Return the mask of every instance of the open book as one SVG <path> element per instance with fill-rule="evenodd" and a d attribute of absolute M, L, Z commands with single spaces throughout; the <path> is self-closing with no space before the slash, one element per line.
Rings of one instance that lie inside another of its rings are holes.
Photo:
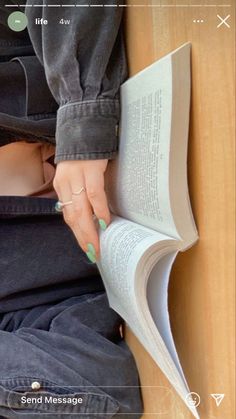
<path fill-rule="evenodd" d="M 171 268 L 177 254 L 193 245 L 198 237 L 190 205 L 187 181 L 187 149 L 188 137 L 191 81 L 190 66 L 190 56 L 191 44 L 187 43 L 156 62 L 128 80 L 121 86 L 121 100 L 122 108 L 119 152 L 117 160 L 109 162 L 106 178 L 106 187 L 110 208 L 113 215 L 111 224 L 100 236 L 101 258 L 98 264 L 107 292 L 110 306 L 121 315 L 185 402 L 195 417 L 199 417 L 193 401 L 192 406 L 186 403 L 185 397 L 190 391 L 178 358 L 171 331 L 168 310 L 168 285 Z"/>

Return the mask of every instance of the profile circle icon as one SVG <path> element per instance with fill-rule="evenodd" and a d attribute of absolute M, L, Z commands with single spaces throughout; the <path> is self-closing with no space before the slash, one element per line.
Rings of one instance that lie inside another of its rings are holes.
<path fill-rule="evenodd" d="M 185 398 L 186 402 L 189 407 L 195 407 L 199 406 L 200 402 L 200 397 L 198 393 L 194 392 L 191 392 L 187 394 Z"/>
<path fill-rule="evenodd" d="M 8 18 L 8 25 L 10 29 L 16 32 L 20 32 L 24 30 L 27 26 L 28 22 L 27 16 L 22 12 L 14 12 L 10 14 Z"/>

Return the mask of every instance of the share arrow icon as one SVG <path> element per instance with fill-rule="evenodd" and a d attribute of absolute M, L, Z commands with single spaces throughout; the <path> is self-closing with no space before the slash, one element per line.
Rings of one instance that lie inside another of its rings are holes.
<path fill-rule="evenodd" d="M 214 399 L 218 408 L 219 404 L 220 405 L 225 395 L 226 394 L 211 394 L 211 395 Z"/>

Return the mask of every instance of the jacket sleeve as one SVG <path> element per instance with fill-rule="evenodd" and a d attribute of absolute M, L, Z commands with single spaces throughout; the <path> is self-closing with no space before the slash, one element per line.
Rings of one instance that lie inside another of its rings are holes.
<path fill-rule="evenodd" d="M 65 160 L 114 158 L 118 147 L 117 126 L 120 114 L 119 95 L 119 89 L 127 74 L 124 44 L 121 22 L 123 8 L 117 2 L 109 0 L 104 3 L 97 0 L 93 0 L 93 6 L 86 6 L 84 0 L 77 1 L 75 6 L 74 0 L 67 0 L 67 7 L 42 7 L 39 14 L 39 7 L 27 7 L 26 11 L 29 21 L 29 32 L 36 54 L 44 67 L 48 84 L 51 91 L 59 106 L 57 117 L 56 142 L 56 150 L 55 163 Z M 35 25 L 35 19 L 40 15 L 47 21 L 47 25 Z M 30 4 L 35 2 L 30 0 Z"/>

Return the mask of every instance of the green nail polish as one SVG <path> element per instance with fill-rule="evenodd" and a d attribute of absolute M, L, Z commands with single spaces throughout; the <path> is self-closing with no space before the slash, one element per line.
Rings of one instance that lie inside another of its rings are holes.
<path fill-rule="evenodd" d="M 99 219 L 99 224 L 100 226 L 103 231 L 106 230 L 107 226 L 106 222 L 102 219 Z"/>
<path fill-rule="evenodd" d="M 93 263 L 97 262 L 96 261 L 96 257 L 94 256 L 95 255 L 90 252 L 87 252 L 86 254 L 89 260 Z"/>
<path fill-rule="evenodd" d="M 93 245 L 94 244 L 88 243 L 87 248 L 89 253 L 90 253 L 95 256 L 96 254 L 95 249 Z"/>

